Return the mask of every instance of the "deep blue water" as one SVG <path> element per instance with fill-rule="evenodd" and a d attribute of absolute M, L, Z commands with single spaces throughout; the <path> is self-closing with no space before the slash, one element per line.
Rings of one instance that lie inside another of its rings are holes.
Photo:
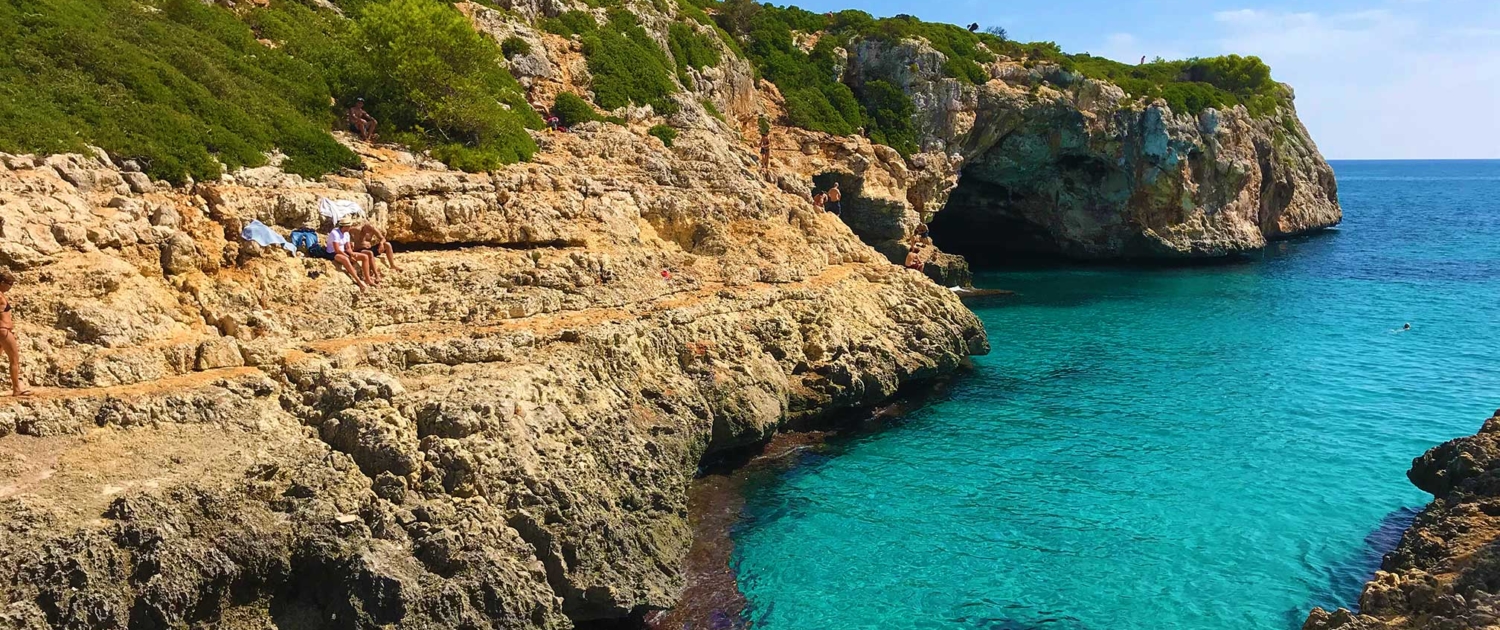
<path fill-rule="evenodd" d="M 940 397 L 891 428 L 834 443 L 827 453 L 804 455 L 795 467 L 750 482 L 733 562 L 755 629 L 946 628 L 1193 629 L 1298 628 L 1311 606 L 1354 605 L 1362 584 L 1427 497 L 1403 476 L 1412 459 L 1437 442 L 1473 432 L 1500 402 L 1500 162 L 1335 162 L 1346 222 L 1330 233 L 1280 244 L 1245 264 L 1169 269 L 1064 268 L 987 274 L 977 284 L 1017 290 L 1021 295 L 974 305 L 988 327 L 994 351 Z"/>

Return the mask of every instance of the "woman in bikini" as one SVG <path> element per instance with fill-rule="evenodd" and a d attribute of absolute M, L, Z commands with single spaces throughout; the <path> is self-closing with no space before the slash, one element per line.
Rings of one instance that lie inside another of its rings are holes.
<path fill-rule="evenodd" d="M 12 304 L 7 294 L 15 284 L 16 279 L 12 272 L 6 269 L 0 269 L 0 346 L 8 356 L 9 360 L 10 379 L 14 396 L 28 396 L 32 393 L 29 389 L 23 388 L 20 375 L 19 344 L 13 329 Z"/>

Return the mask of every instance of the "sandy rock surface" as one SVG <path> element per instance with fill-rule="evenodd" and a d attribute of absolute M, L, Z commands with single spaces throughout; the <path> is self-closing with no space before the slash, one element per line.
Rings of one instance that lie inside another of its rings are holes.
<path fill-rule="evenodd" d="M 835 218 L 758 176 L 751 145 L 726 128 L 686 130 L 668 150 L 641 128 L 592 123 L 567 134 L 543 134 L 538 159 L 490 174 L 463 174 L 389 148 L 355 145 L 369 168 L 314 182 L 262 167 L 184 189 L 128 177 L 105 156 L 6 156 L 0 175 L 0 262 L 20 271 L 11 299 L 33 398 L 0 401 L 0 628 L 567 628 L 577 621 L 623 617 L 673 605 L 683 585 L 680 565 L 689 543 L 685 490 L 703 456 L 889 397 L 901 385 L 943 375 L 988 346 L 979 322 L 949 291 L 884 259 Z M 396 244 L 400 268 L 366 294 L 329 263 L 238 239 L 242 226 L 257 219 L 281 232 L 316 223 L 318 197 L 355 200 Z"/>

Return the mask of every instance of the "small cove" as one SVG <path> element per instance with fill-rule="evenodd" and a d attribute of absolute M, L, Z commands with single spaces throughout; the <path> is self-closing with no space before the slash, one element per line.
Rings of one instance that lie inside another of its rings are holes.
<path fill-rule="evenodd" d="M 1338 231 L 1282 243 L 1241 264 L 1166 269 L 1042 268 L 980 274 L 975 285 L 1016 290 L 1020 295 L 975 302 L 995 349 L 942 393 L 880 432 L 856 432 L 795 455 L 792 464 L 754 471 L 744 479 L 730 562 L 747 605 L 743 616 L 756 628 L 1298 628 L 1311 606 L 1348 606 L 1426 496 L 1404 480 L 1411 459 L 1438 442 L 1472 432 L 1500 401 L 1500 369 L 1492 358 L 1500 343 L 1500 246 L 1500 162 L 1336 162 L 1346 220 Z"/>

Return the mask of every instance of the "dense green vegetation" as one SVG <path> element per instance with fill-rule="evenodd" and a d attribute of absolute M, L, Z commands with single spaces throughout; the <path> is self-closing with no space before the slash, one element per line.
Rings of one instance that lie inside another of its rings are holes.
<path fill-rule="evenodd" d="M 0 151 L 79 152 L 85 143 L 99 145 L 117 157 L 138 160 L 150 175 L 178 183 L 187 176 L 216 180 L 223 164 L 231 168 L 264 164 L 266 153 L 278 148 L 287 154 L 286 168 L 308 176 L 357 164 L 357 158 L 326 133 L 335 118 L 328 107 L 330 92 L 317 67 L 257 43 L 248 28 L 227 12 L 192 0 L 0 0 Z"/>
<path fill-rule="evenodd" d="M 501 51 L 497 43 L 475 31 L 469 21 L 451 6 L 436 0 L 392 0 L 368 5 L 355 21 L 349 46 L 364 53 L 350 56 L 338 70 L 341 99 L 363 94 L 369 110 L 397 133 L 404 143 L 430 149 L 434 156 L 462 170 L 477 171 L 494 169 L 503 164 L 529 159 L 537 148 L 525 129 L 541 127 L 541 119 L 531 110 L 518 83 L 499 63 Z"/>
<path fill-rule="evenodd" d="M 678 109 L 669 96 L 678 90 L 673 80 L 674 69 L 665 52 L 641 27 L 634 14 L 619 8 L 609 9 L 607 22 L 601 26 L 588 12 L 572 11 L 542 21 L 540 26 L 546 31 L 566 36 L 580 35 L 583 45 L 583 50 L 593 82 L 596 103 L 603 109 L 610 110 L 629 105 L 651 105 L 654 111 L 661 114 L 672 114 Z"/>
<path fill-rule="evenodd" d="M 1196 114 L 1208 108 L 1224 108 L 1243 103 L 1256 117 L 1272 113 L 1285 97 L 1281 88 L 1271 79 L 1269 67 L 1256 57 L 1227 56 L 1173 61 L 1156 60 L 1147 64 L 1131 65 L 1084 54 L 1069 57 L 1067 67 L 1085 76 L 1107 80 L 1119 86 L 1133 96 L 1165 99 L 1174 111 Z"/>
<path fill-rule="evenodd" d="M 678 134 L 677 130 L 665 124 L 660 124 L 652 126 L 648 131 L 648 134 L 661 140 L 666 147 L 672 147 L 674 141 Z"/>
<path fill-rule="evenodd" d="M 675 22 L 670 25 L 668 38 L 670 50 L 675 61 L 679 80 L 685 85 L 689 84 L 688 68 L 703 69 L 719 66 L 721 59 L 720 50 L 709 37 L 701 34 L 687 23 Z"/>
<path fill-rule="evenodd" d="M 478 171 L 529 158 L 536 149 L 526 130 L 542 125 L 500 59 L 529 53 L 527 41 L 514 36 L 498 44 L 480 33 L 445 0 L 335 0 L 343 15 L 302 0 L 271 0 L 271 5 L 237 12 L 193 0 L 0 0 L 0 151 L 78 152 L 87 144 L 100 145 L 116 157 L 138 160 L 152 176 L 175 181 L 216 178 L 223 169 L 263 164 L 273 150 L 286 154 L 285 169 L 311 177 L 358 164 L 358 158 L 329 135 L 355 97 L 364 97 L 385 138 L 426 150 L 457 168 Z M 591 74 L 596 105 L 607 110 L 629 105 L 650 105 L 661 115 L 677 110 L 673 96 L 689 78 L 688 68 L 712 68 L 724 62 L 716 37 L 752 62 L 758 75 L 776 84 L 785 99 L 788 124 L 840 135 L 860 133 L 907 154 L 918 149 L 912 101 L 888 75 L 844 82 L 836 49 L 867 40 L 924 39 L 947 57 L 942 73 L 969 84 L 989 80 L 983 65 L 1000 55 L 1061 68 L 1046 80 L 1065 88 L 1077 75 L 1110 80 L 1136 97 L 1165 99 L 1175 111 L 1192 113 L 1244 103 L 1256 116 L 1272 112 L 1287 96 L 1258 58 L 1233 56 L 1129 65 L 1089 55 L 1067 55 L 1050 42 L 1024 44 L 1007 40 L 1000 29 L 981 33 L 904 16 L 876 19 L 861 10 L 822 14 L 747 0 L 674 0 L 681 20 L 667 26 L 665 50 L 617 0 L 589 0 L 589 6 L 608 11 L 602 22 L 586 11 L 570 11 L 537 23 L 542 30 L 580 38 Z M 570 95 L 558 100 L 566 125 L 601 119 L 590 104 Z M 672 10 L 673 0 L 652 0 L 659 10 Z M 651 132 L 670 144 L 667 130 Z"/>
<path fill-rule="evenodd" d="M 463 15 L 439 0 L 347 0 L 339 4 L 350 19 L 289 0 L 239 14 L 194 0 L 0 0 L 0 150 L 54 152 L 81 150 L 85 144 L 97 144 L 116 157 L 137 160 L 152 176 L 172 181 L 218 178 L 223 169 L 261 165 L 272 150 L 286 153 L 285 169 L 311 178 L 360 161 L 329 134 L 356 97 L 366 97 L 368 110 L 381 121 L 381 136 L 425 149 L 459 169 L 480 170 L 528 158 L 536 149 L 524 128 L 541 126 L 511 75 L 497 64 L 500 47 L 475 31 Z"/>

